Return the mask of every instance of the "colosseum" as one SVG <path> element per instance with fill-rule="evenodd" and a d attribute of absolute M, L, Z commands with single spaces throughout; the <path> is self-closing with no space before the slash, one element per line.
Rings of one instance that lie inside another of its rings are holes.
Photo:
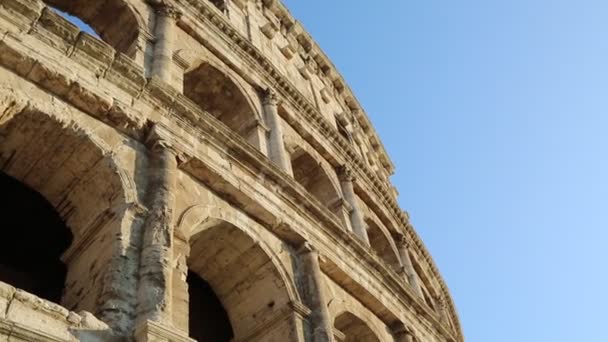
<path fill-rule="evenodd" d="M 235 341 L 316 342 L 335 341 L 464 342 L 455 306 L 435 264 L 404 212 L 397 204 L 397 191 L 388 180 L 394 168 L 361 104 L 323 51 L 280 0 L 0 0 L 0 180 L 2 221 L 0 259 L 0 341 L 203 341 L 214 342 Z M 89 25 L 93 33 L 76 24 L 74 17 Z"/>

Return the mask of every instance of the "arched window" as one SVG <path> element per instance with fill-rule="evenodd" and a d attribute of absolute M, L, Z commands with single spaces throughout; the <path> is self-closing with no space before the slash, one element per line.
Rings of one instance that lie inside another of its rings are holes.
<path fill-rule="evenodd" d="M 79 18 L 74 16 L 55 8 L 51 7 L 52 9 L 70 22 L 75 25 L 82 31 L 87 33 L 92 36 L 96 38 L 101 39 L 99 35 L 91 26 L 84 22 Z"/>
<path fill-rule="evenodd" d="M 412 262 L 423 295 L 423 299 L 428 306 L 434 310 L 438 310 L 433 299 L 436 296 L 431 292 L 432 288 L 429 281 L 421 267 L 416 258 L 411 257 Z"/>
<path fill-rule="evenodd" d="M 0 171 L 0 188 L 2 192 L 0 199 L 0 216 L 2 220 L 0 224 L 0 233 L 4 242 L 0 250 L 0 280 L 18 288 L 22 289 L 49 301 L 60 303 L 64 287 L 67 270 L 66 266 L 60 259 L 62 255 L 71 244 L 73 237 L 71 232 L 50 203 L 41 195 L 24 184 Z"/>
<path fill-rule="evenodd" d="M 291 154 L 291 162 L 294 178 L 300 184 L 313 196 L 340 218 L 345 217 L 341 213 L 340 200 L 341 196 L 336 187 L 318 161 L 317 161 L 308 153 L 297 146 Z"/>
<path fill-rule="evenodd" d="M 260 131 L 261 121 L 248 97 L 242 89 L 229 77 L 221 71 L 207 63 L 203 63 L 184 74 L 184 95 L 188 97 L 202 109 L 208 112 L 259 149 L 261 149 L 261 141 L 266 133 Z"/>
<path fill-rule="evenodd" d="M 75 122 L 35 110 L 33 104 L 31 108 L 11 117 L 7 114 L 0 123 L 0 163 L 2 170 L 0 189 L 2 220 L 0 227 L 4 244 L 0 250 L 0 279 L 42 298 L 56 302 L 70 310 L 77 311 L 86 310 L 104 318 L 105 302 L 99 299 L 113 289 L 109 284 L 115 275 L 108 265 L 122 259 L 116 246 L 124 243 L 122 234 L 124 211 L 127 201 L 122 175 L 108 152 L 97 139 Z M 128 274 L 129 270 L 121 269 L 120 277 L 129 278 L 136 274 Z M 114 317 L 122 316 L 111 307 L 108 311 Z"/>
<path fill-rule="evenodd" d="M 380 342 L 379 338 L 375 334 L 365 322 L 358 317 L 348 312 L 346 312 L 336 317 L 334 324 L 335 329 L 344 335 L 343 342 Z"/>
<path fill-rule="evenodd" d="M 372 219 L 367 219 L 366 223 L 368 227 L 368 235 L 371 246 L 375 253 L 379 256 L 391 267 L 395 270 L 398 270 L 400 267 L 400 262 L 398 257 L 398 253 L 393 243 L 391 245 L 390 236 L 386 234 Z"/>
<path fill-rule="evenodd" d="M 189 239 L 189 255 L 187 259 L 188 275 L 187 279 L 188 295 L 188 304 L 184 307 L 178 302 L 176 307 L 178 314 L 172 319 L 179 324 L 185 320 L 179 313 L 185 310 L 188 316 L 188 330 L 191 337 L 199 341 L 222 342 L 258 340 L 291 340 L 290 333 L 297 330 L 290 320 L 285 320 L 285 315 L 293 298 L 289 295 L 288 285 L 275 262 L 258 241 L 242 230 L 231 223 L 217 219 L 207 219 L 193 229 L 193 234 Z M 180 291 L 179 284 L 173 294 Z"/>
<path fill-rule="evenodd" d="M 110 45 L 116 50 L 130 56 L 134 56 L 140 31 L 137 15 L 127 2 L 123 0 L 109 0 L 99 1 L 77 0 L 43 0 L 47 5 L 59 11 L 63 14 L 68 14 L 67 18 L 87 33 L 93 32 L 104 41 Z M 86 26 L 82 26 L 83 22 Z"/>
<path fill-rule="evenodd" d="M 233 329 L 229 318 L 220 300 L 210 285 L 198 274 L 189 269 L 187 278 L 189 302 L 189 312 L 188 319 L 189 333 L 190 337 L 198 341 L 223 342 L 228 342 L 232 340 L 234 336 Z"/>

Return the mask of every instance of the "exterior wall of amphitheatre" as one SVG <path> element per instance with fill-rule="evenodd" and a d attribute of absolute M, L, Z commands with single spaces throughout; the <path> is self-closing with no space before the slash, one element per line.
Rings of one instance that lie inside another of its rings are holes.
<path fill-rule="evenodd" d="M 208 285 L 227 317 L 229 338 L 209 340 L 256 341 L 346 341 L 451 342 L 464 341 L 454 304 L 437 268 L 396 199 L 397 192 L 388 180 L 394 168 L 364 111 L 337 70 L 307 32 L 279 0 L 101 0 L 0 0 L 0 166 L 2 174 L 43 196 L 68 229 L 72 239 L 56 258 L 66 267 L 60 300 L 21 287 L 0 268 L 0 341 L 192 341 L 200 337 L 198 330 L 217 328 L 197 314 L 201 310 L 208 314 L 207 304 L 193 300 L 196 277 Z M 83 32 L 54 9 L 74 15 L 92 27 L 101 38 Z M 43 232 L 41 225 L 11 243 L 26 246 Z M 0 267 L 23 254 L 15 254 L 0 262 Z M 11 227 L 2 226 L 3 237 Z"/>

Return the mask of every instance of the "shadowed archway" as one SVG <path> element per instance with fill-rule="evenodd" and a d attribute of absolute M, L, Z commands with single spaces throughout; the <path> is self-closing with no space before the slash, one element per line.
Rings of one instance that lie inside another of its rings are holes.
<path fill-rule="evenodd" d="M 232 130 L 237 133 L 259 149 L 262 149 L 261 142 L 265 134 L 262 130 L 261 120 L 255 108 L 246 93 L 239 84 L 226 74 L 207 62 L 204 62 L 184 74 L 184 95 L 189 98 L 201 108 L 212 115 L 227 126 Z"/>
<path fill-rule="evenodd" d="M 296 147 L 290 154 L 293 173 L 295 180 L 301 185 L 314 197 L 319 201 L 339 218 L 344 222 L 344 216 L 341 212 L 341 195 L 328 174 L 318 161 L 300 147 Z"/>
<path fill-rule="evenodd" d="M 207 218 L 196 226 L 189 237 L 189 255 L 187 259 L 188 275 L 187 284 L 189 296 L 185 307 L 178 301 L 174 310 L 188 313 L 188 329 L 191 337 L 199 340 L 220 342 L 258 340 L 278 340 L 287 339 L 298 332 L 292 319 L 284 319 L 294 314 L 291 304 L 294 302 L 292 284 L 288 284 L 283 272 L 262 242 L 231 223 L 220 219 Z M 173 320 L 183 326 L 185 315 L 179 315 Z M 175 295 L 179 297 L 180 286 L 177 286 Z M 214 316 L 216 320 L 206 320 L 210 316 Z"/>
<path fill-rule="evenodd" d="M 70 310 L 92 312 L 117 329 L 126 330 L 134 308 L 131 304 L 135 272 L 127 267 L 119 267 L 128 259 L 125 255 L 133 252 L 128 243 L 132 237 L 126 229 L 125 212 L 135 197 L 132 187 L 106 146 L 92 133 L 85 130 L 77 123 L 50 108 L 48 113 L 38 110 L 32 105 L 14 114 L 5 115 L 0 122 L 0 165 L 3 201 L 11 201 L 0 209 L 14 211 L 9 214 L 22 214 L 18 221 L 4 221 L 0 226 L 7 243 L 13 244 L 0 253 L 9 260 L 0 263 L 11 268 L 12 275 L 26 275 L 25 279 L 12 279 L 9 283 L 41 297 L 58 303 Z M 119 276 L 124 284 L 120 291 L 110 285 Z M 44 280 L 43 289 L 38 288 Z"/>
<path fill-rule="evenodd" d="M 62 255 L 71 244 L 73 237 L 71 232 L 54 208 L 43 196 L 12 177 L 0 172 L 0 187 L 2 191 L 0 197 L 0 233 L 4 242 L 0 250 L 0 280 L 45 299 L 57 303 L 61 302 L 67 271 L 67 267 L 60 259 Z"/>
<path fill-rule="evenodd" d="M 401 265 L 396 248 L 391 240 L 390 235 L 376 224 L 373 220 L 367 219 L 366 223 L 368 227 L 368 236 L 370 241 L 370 245 L 376 254 L 389 266 L 395 271 L 399 271 Z"/>
<path fill-rule="evenodd" d="M 349 312 L 346 312 L 336 317 L 334 324 L 335 328 L 343 334 L 344 334 L 344 339 L 338 342 L 380 342 L 379 338 L 376 335 L 371 329 L 363 320 Z"/>

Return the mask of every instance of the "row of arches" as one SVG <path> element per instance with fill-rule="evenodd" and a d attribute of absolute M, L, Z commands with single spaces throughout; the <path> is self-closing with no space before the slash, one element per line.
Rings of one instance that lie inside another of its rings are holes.
<path fill-rule="evenodd" d="M 214 63 L 207 61 L 191 61 L 192 63 L 183 73 L 183 92 L 185 96 L 264 153 L 267 154 L 266 147 L 261 141 L 265 138 L 264 118 L 257 103 L 262 102 L 261 98 L 253 98 L 250 92 L 246 91 L 244 86 L 229 73 Z M 96 2 L 93 6 L 84 1 L 44 0 L 48 5 L 78 18 L 98 34 L 100 38 L 120 51 L 126 53 L 134 49 L 144 28 L 142 17 L 135 7 L 123 0 L 107 0 Z M 340 187 L 326 168 L 322 167 L 322 163 L 304 149 L 294 146 L 289 153 L 290 164 L 295 180 L 300 184 L 316 199 L 338 217 L 341 222 L 348 225 L 339 205 L 342 195 Z M 390 238 L 374 224 L 368 225 L 372 248 L 390 265 L 398 267 L 394 259 L 398 254 L 390 253 Z"/>
<path fill-rule="evenodd" d="M 128 207 L 139 197 L 133 183 L 118 162 L 115 151 L 93 133 L 84 129 L 83 123 L 37 110 L 34 106 L 17 114 L 4 116 L 0 126 L 0 188 L 6 190 L 0 198 L 0 212 L 3 216 L 2 233 L 10 243 L 0 249 L 0 280 L 76 311 L 88 310 L 104 319 L 105 291 L 113 290 L 113 275 L 109 266 L 125 258 L 126 251 L 117 251 L 115 246 L 130 238 L 121 235 L 122 223 L 127 216 L 120 208 Z M 261 326 L 274 325 L 255 338 L 279 340 L 285 331 L 295 334 L 298 329 L 293 322 L 274 319 L 291 310 L 292 303 L 301 301 L 293 280 L 272 250 L 265 244 L 251 224 L 227 216 L 213 207 L 192 207 L 180 217 L 175 249 L 182 243 L 183 273 L 176 276 L 176 289 L 181 284 L 186 291 L 181 293 L 186 329 L 193 339 L 209 341 L 247 341 Z M 335 327 L 343 341 L 380 341 L 370 327 L 351 313 L 341 313 L 335 319 Z M 121 279 L 129 278 L 128 268 L 119 267 Z M 122 317 L 117 320 L 128 326 L 128 318 Z M 298 340 L 289 336 L 284 340 Z M 121 295 L 114 293 L 109 298 Z"/>
<path fill-rule="evenodd" d="M 191 67 L 183 74 L 183 94 L 239 135 L 259 149 L 265 149 L 261 143 L 263 131 L 258 128 L 265 121 L 256 102 L 261 101 L 252 97 L 237 80 L 227 72 L 209 62 L 201 62 Z M 93 6 L 83 1 L 47 0 L 47 4 L 62 11 L 78 17 L 93 28 L 101 38 L 121 52 L 131 55 L 135 53 L 144 26 L 140 13 L 126 2 L 119 0 L 111 0 L 99 1 Z M 339 185 L 334 181 L 335 177 L 312 154 L 301 148 L 292 148 L 289 154 L 294 179 L 322 204 L 335 214 L 346 225 L 339 204 L 343 196 Z M 366 222 L 371 249 L 395 270 L 401 269 L 399 254 L 395 249 L 395 245 L 390 233 L 374 220 L 368 218 Z M 111 17 L 107 13 L 117 13 Z M 112 17 L 112 23 L 107 19 Z M 117 19 L 121 25 L 116 24 Z"/>

